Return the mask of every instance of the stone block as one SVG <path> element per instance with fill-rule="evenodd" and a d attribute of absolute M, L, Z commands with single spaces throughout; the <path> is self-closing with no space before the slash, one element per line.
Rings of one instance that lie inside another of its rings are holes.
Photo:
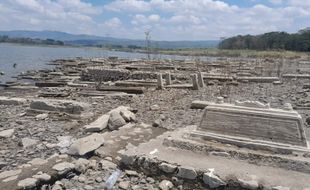
<path fill-rule="evenodd" d="M 58 112 L 62 112 L 70 114 L 81 114 L 81 113 L 89 108 L 89 104 L 79 102 L 75 101 L 67 100 L 61 100 L 43 99 L 33 101 L 30 105 L 30 108 L 36 110 L 43 111 Z"/>

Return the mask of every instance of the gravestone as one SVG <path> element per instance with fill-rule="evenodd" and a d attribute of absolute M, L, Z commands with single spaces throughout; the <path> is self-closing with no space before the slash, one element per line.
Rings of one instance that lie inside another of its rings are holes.
<path fill-rule="evenodd" d="M 199 136 L 205 139 L 213 139 L 227 143 L 248 145 L 252 143 L 253 145 L 266 146 L 289 147 L 307 148 L 308 146 L 301 116 L 297 112 L 293 110 L 290 104 L 285 104 L 284 109 L 276 109 L 270 108 L 269 104 L 265 104 L 255 101 L 243 101 L 245 102 L 236 101 L 235 104 L 228 104 L 218 100 L 216 103 L 208 105 L 205 109 L 202 119 L 198 128 L 190 134 L 194 136 Z"/>

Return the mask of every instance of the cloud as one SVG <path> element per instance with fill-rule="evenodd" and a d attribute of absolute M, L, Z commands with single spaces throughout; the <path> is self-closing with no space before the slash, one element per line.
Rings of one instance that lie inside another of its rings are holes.
<path fill-rule="evenodd" d="M 139 12 L 143 12 L 150 11 L 151 9 L 150 3 L 146 2 L 142 0 L 114 0 L 116 1 L 112 1 L 112 3 L 106 5 L 103 7 L 107 10 L 116 11 L 126 11 Z"/>
<path fill-rule="evenodd" d="M 238 6 L 225 0 L 124 0 L 104 1 L 96 1 L 102 3 L 100 6 L 92 4 L 93 0 L 0 0 L 0 30 L 26 29 L 31 30 L 58 30 L 73 33 L 83 33 L 99 35 L 104 35 L 108 33 L 112 36 L 126 38 L 144 38 L 144 31 L 150 29 L 153 40 L 195 40 L 218 39 L 222 36 L 227 37 L 240 34 L 258 34 L 278 30 L 291 32 L 295 32 L 310 25 L 310 0 L 252 0 L 250 5 Z"/>
<path fill-rule="evenodd" d="M 115 17 L 113 18 L 112 18 L 104 22 L 104 24 L 106 27 L 117 28 L 121 26 L 122 24 L 121 20 L 119 18 Z"/>

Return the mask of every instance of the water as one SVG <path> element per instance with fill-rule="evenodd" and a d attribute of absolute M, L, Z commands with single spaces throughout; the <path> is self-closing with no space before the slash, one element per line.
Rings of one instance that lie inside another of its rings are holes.
<path fill-rule="evenodd" d="M 0 73 L 1 71 L 5 74 L 0 76 L 0 83 L 3 83 L 7 81 L 13 81 L 12 77 L 16 76 L 20 73 L 24 71 L 31 70 L 35 70 L 49 68 L 54 67 L 46 64 L 51 60 L 68 58 L 83 57 L 87 58 L 94 57 L 101 57 L 116 56 L 122 58 L 127 58 L 131 59 L 138 58 L 146 58 L 146 54 L 111 51 L 103 50 L 95 48 L 84 48 L 62 47 L 31 46 L 14 44 L 10 44 L 0 43 Z M 158 58 L 185 59 L 188 58 L 183 56 L 165 55 L 153 55 L 152 54 L 153 58 Z M 14 63 L 17 64 L 15 68 L 13 67 Z"/>

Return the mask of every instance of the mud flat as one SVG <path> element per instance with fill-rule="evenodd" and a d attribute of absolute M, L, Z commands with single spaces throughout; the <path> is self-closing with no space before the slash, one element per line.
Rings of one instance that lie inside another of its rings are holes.
<path fill-rule="evenodd" d="M 298 189 L 305 190 L 309 188 L 310 170 L 310 154 L 309 149 L 310 129 L 310 93 L 308 77 L 300 71 L 310 67 L 305 59 L 252 59 L 230 58 L 213 59 L 209 61 L 151 60 L 131 60 L 112 58 L 84 58 L 53 60 L 54 68 L 36 71 L 27 71 L 16 77 L 17 81 L 6 84 L 0 94 L 0 189 L 102 189 L 106 188 L 123 189 L 273 189 Z M 25 83 L 23 79 L 31 79 L 31 83 Z"/>

